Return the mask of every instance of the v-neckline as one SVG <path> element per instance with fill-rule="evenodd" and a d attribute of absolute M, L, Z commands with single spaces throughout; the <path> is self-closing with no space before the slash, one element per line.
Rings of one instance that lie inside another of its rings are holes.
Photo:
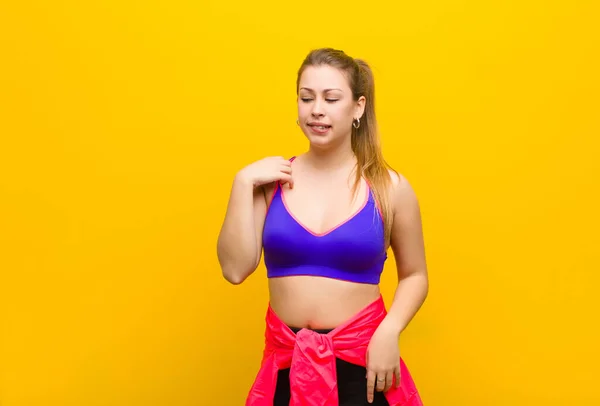
<path fill-rule="evenodd" d="M 279 184 L 279 191 L 282 202 L 285 209 L 288 215 L 301 227 L 306 231 L 312 235 L 318 237 L 323 237 L 328 235 L 340 228 L 349 222 L 362 212 L 366 206 L 369 200 L 370 196 L 370 188 L 368 182 L 365 182 L 366 195 L 363 202 L 359 208 L 355 211 L 347 218 L 342 221 L 336 225 L 323 232 L 318 233 L 312 230 L 299 220 L 292 212 L 286 202 L 283 187 Z"/>

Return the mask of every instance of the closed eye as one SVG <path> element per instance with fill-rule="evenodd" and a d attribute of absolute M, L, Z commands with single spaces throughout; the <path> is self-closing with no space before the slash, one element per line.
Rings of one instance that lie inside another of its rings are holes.
<path fill-rule="evenodd" d="M 327 102 L 332 103 L 340 100 L 338 99 L 325 99 Z M 306 98 L 302 98 L 300 99 L 304 102 L 309 102 L 313 100 L 314 99 Z"/>

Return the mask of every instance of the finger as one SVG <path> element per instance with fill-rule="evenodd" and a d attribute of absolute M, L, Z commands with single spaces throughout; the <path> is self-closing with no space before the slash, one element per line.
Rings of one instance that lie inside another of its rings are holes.
<path fill-rule="evenodd" d="M 282 174 L 282 175 L 280 178 L 280 183 L 283 185 L 288 184 L 290 188 L 293 188 L 293 180 L 291 176 L 291 175 L 286 174 Z"/>
<path fill-rule="evenodd" d="M 397 366 L 394 371 L 395 384 L 396 388 L 400 387 L 400 382 L 401 384 L 400 377 L 401 379 L 400 372 L 400 368 L 401 367 Z"/>
<path fill-rule="evenodd" d="M 292 170 L 291 166 L 282 165 L 283 166 L 279 169 L 283 172 L 286 173 L 291 173 Z"/>
<path fill-rule="evenodd" d="M 386 375 L 385 386 L 383 391 L 386 392 L 392 387 L 393 381 L 394 376 L 393 371 L 389 371 Z"/>
<path fill-rule="evenodd" d="M 285 178 L 286 180 L 289 185 L 290 189 L 293 189 L 294 185 L 294 180 L 291 174 L 285 174 Z"/>
<path fill-rule="evenodd" d="M 367 373 L 367 399 L 368 403 L 372 403 L 373 401 L 375 385 L 376 375 L 372 370 L 368 370 Z"/>
<path fill-rule="evenodd" d="M 381 372 L 377 374 L 376 385 L 376 389 L 378 392 L 382 392 L 384 390 L 386 383 L 386 376 L 385 372 Z"/>

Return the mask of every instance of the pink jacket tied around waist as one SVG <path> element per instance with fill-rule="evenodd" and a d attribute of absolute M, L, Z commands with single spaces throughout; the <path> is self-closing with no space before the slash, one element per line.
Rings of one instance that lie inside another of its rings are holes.
<path fill-rule="evenodd" d="M 370 339 L 387 313 L 381 296 L 350 319 L 327 334 L 321 334 L 304 328 L 296 334 L 281 321 L 269 305 L 266 318 L 265 346 L 261 366 L 246 401 L 246 406 L 272 406 L 276 386 L 277 370 L 290 368 L 290 385 L 291 395 L 290 406 L 338 406 L 338 399 L 336 369 L 336 358 L 362 366 L 366 366 L 366 352 Z M 423 405 L 413 380 L 401 357 L 400 359 L 401 383 L 397 389 L 394 384 L 385 395 L 390 406 L 419 406 Z"/>

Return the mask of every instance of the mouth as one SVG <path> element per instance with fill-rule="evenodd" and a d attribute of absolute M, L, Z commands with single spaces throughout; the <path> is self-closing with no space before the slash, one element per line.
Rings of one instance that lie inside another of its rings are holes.
<path fill-rule="evenodd" d="M 328 132 L 331 127 L 332 126 L 321 123 L 309 123 L 308 125 L 311 129 L 314 132 L 318 134 L 324 134 Z"/>

